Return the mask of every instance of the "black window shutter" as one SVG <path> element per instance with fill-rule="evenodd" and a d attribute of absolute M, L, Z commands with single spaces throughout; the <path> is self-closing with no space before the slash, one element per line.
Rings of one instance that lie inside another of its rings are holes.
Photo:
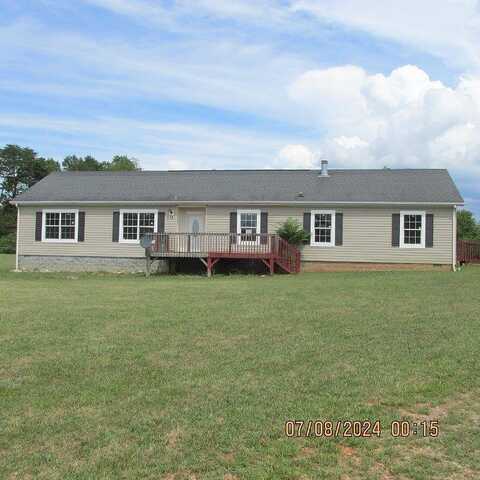
<path fill-rule="evenodd" d="M 42 241 L 42 228 L 43 212 L 41 211 L 37 211 L 36 214 L 35 234 L 35 241 Z"/>
<path fill-rule="evenodd" d="M 237 225 L 237 212 L 230 212 L 230 243 L 234 244 L 236 243 Z"/>
<path fill-rule="evenodd" d="M 426 217 L 426 231 L 425 244 L 426 248 L 432 248 L 433 246 L 433 237 L 434 219 L 434 215 L 432 214 L 427 214 Z"/>
<path fill-rule="evenodd" d="M 303 228 L 305 232 L 309 235 L 311 234 L 311 213 L 309 212 L 305 212 L 303 215 Z M 308 244 L 309 242 L 309 240 L 308 240 L 303 243 Z"/>
<path fill-rule="evenodd" d="M 112 238 L 112 242 L 119 242 L 119 232 L 120 212 L 118 211 L 114 211 L 113 214 Z"/>
<path fill-rule="evenodd" d="M 400 214 L 392 214 L 392 247 L 399 247 L 400 245 Z"/>
<path fill-rule="evenodd" d="M 343 213 L 336 213 L 335 216 L 335 245 L 338 246 L 342 246 L 343 244 Z"/>
<path fill-rule="evenodd" d="M 158 218 L 157 227 L 158 233 L 164 233 L 165 231 L 165 212 L 163 211 L 158 211 Z"/>
<path fill-rule="evenodd" d="M 263 234 L 260 239 L 261 244 L 267 244 L 268 238 L 266 235 L 268 232 L 268 212 L 261 212 L 260 227 L 260 233 Z"/>
<path fill-rule="evenodd" d="M 78 214 L 78 240 L 79 242 L 83 242 L 85 238 L 85 212 L 81 210 Z"/>

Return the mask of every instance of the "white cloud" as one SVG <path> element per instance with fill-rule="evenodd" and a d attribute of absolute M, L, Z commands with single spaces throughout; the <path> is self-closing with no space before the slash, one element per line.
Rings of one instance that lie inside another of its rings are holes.
<path fill-rule="evenodd" d="M 318 165 L 318 161 L 316 161 L 316 155 L 306 146 L 298 144 L 294 144 L 290 145 L 287 145 L 280 150 L 277 156 L 277 159 L 274 166 L 278 168 L 305 169 L 310 169 L 314 168 Z"/>
<path fill-rule="evenodd" d="M 170 158 L 167 163 L 168 170 L 186 170 L 190 167 L 186 161 L 174 158 Z"/>
<path fill-rule="evenodd" d="M 159 1 L 155 2 L 140 0 L 81 0 L 84 2 L 139 21 L 162 26 L 178 32 L 188 32 L 198 31 L 199 26 L 190 21 L 186 22 L 182 21 L 187 18 L 214 19 L 225 19 L 245 23 L 261 25 L 266 28 L 297 29 L 299 26 L 292 22 L 292 16 L 296 14 L 288 5 L 280 0 L 177 0 L 167 7 L 161 5 Z M 301 18 L 297 15 L 297 23 Z M 202 28 L 205 29 L 205 22 Z"/>
<path fill-rule="evenodd" d="M 347 66 L 305 72 L 294 81 L 289 90 L 291 98 L 319 129 L 326 128 L 327 133 L 319 148 L 323 156 L 345 166 L 364 166 L 381 167 L 385 165 L 412 167 L 447 167 L 455 171 L 465 171 L 480 175 L 480 104 L 478 97 L 480 80 L 472 77 L 461 78 L 456 88 L 447 87 L 440 82 L 431 80 L 425 72 L 414 66 L 408 65 L 397 69 L 387 76 L 380 74 L 371 75 L 359 67 Z"/>
<path fill-rule="evenodd" d="M 353 149 L 361 147 L 368 147 L 369 143 L 364 140 L 363 140 L 357 136 L 349 137 L 344 136 L 340 136 L 333 139 L 334 142 L 339 146 L 347 150 Z"/>
<path fill-rule="evenodd" d="M 173 15 L 172 11 L 162 6 L 159 2 L 153 3 L 142 0 L 82 0 L 86 3 L 100 7 L 120 15 L 124 15 L 130 17 L 139 18 L 151 22 L 158 23 L 165 26 L 168 25 L 173 26 Z"/>
<path fill-rule="evenodd" d="M 280 17 L 284 17 L 288 15 L 288 10 L 279 8 L 277 2 L 269 0 L 178 0 L 177 4 L 183 11 L 202 10 L 214 16 L 221 18 L 227 18 L 248 19 L 254 21 L 268 21 L 272 22 Z"/>
<path fill-rule="evenodd" d="M 304 12 L 315 16 L 322 21 L 337 23 L 358 30 L 395 41 L 435 55 L 455 65 L 467 69 L 480 70 L 480 8 L 477 0 L 387 0 L 383 1 L 373 0 L 293 0 L 291 10 Z"/>

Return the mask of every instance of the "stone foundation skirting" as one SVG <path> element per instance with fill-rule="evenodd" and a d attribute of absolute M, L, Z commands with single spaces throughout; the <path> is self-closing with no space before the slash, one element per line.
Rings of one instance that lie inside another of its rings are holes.
<path fill-rule="evenodd" d="M 145 272 L 145 267 L 146 263 L 145 258 L 107 257 L 81 256 L 20 255 L 19 256 L 19 270 L 26 271 L 59 272 L 101 272 L 124 273 L 130 273 Z M 157 273 L 168 272 L 168 262 L 163 260 L 153 262 L 151 273 Z"/>
<path fill-rule="evenodd" d="M 448 271 L 452 270 L 452 266 L 447 264 L 436 265 L 432 264 L 416 264 L 394 263 L 379 263 L 357 262 L 329 262 L 303 261 L 301 271 L 304 272 L 339 272 L 343 271 L 347 272 L 352 271 L 396 271 L 400 270 L 421 271 Z"/>

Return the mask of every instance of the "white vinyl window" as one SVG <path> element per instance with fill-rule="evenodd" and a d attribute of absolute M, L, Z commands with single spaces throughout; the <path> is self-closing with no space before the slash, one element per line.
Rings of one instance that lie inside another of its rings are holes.
<path fill-rule="evenodd" d="M 47 242 L 51 242 L 72 243 L 77 242 L 78 236 L 78 210 L 43 210 L 42 215 L 42 241 Z"/>
<path fill-rule="evenodd" d="M 157 229 L 157 211 L 151 210 L 120 210 L 119 240 L 122 242 L 129 243 L 138 243 L 144 234 L 149 233 L 154 233 Z"/>
<path fill-rule="evenodd" d="M 311 212 L 311 237 L 310 244 L 313 246 L 323 246 L 328 247 L 335 246 L 335 210 L 316 210 Z"/>
<path fill-rule="evenodd" d="M 240 243 L 258 243 L 260 238 L 257 234 L 260 234 L 260 210 L 238 210 L 237 213 L 237 232 L 240 236 Z"/>
<path fill-rule="evenodd" d="M 419 211 L 405 211 L 400 213 L 400 248 L 425 248 L 425 219 L 426 215 L 425 212 Z"/>

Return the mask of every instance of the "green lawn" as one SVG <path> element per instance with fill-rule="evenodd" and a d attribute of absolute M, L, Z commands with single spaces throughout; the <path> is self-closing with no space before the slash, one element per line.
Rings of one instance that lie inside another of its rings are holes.
<path fill-rule="evenodd" d="M 334 273 L 268 276 L 184 277 L 91 274 L 10 273 L 14 258 L 0 255 L 0 478 L 11 479 L 274 479 L 447 479 L 480 478 L 480 297 L 480 268 L 470 267 L 460 272 Z M 288 419 L 379 419 L 385 428 L 380 438 L 286 438 L 283 423 Z M 440 420 L 439 438 L 391 438 L 388 423 L 398 418 Z"/>

